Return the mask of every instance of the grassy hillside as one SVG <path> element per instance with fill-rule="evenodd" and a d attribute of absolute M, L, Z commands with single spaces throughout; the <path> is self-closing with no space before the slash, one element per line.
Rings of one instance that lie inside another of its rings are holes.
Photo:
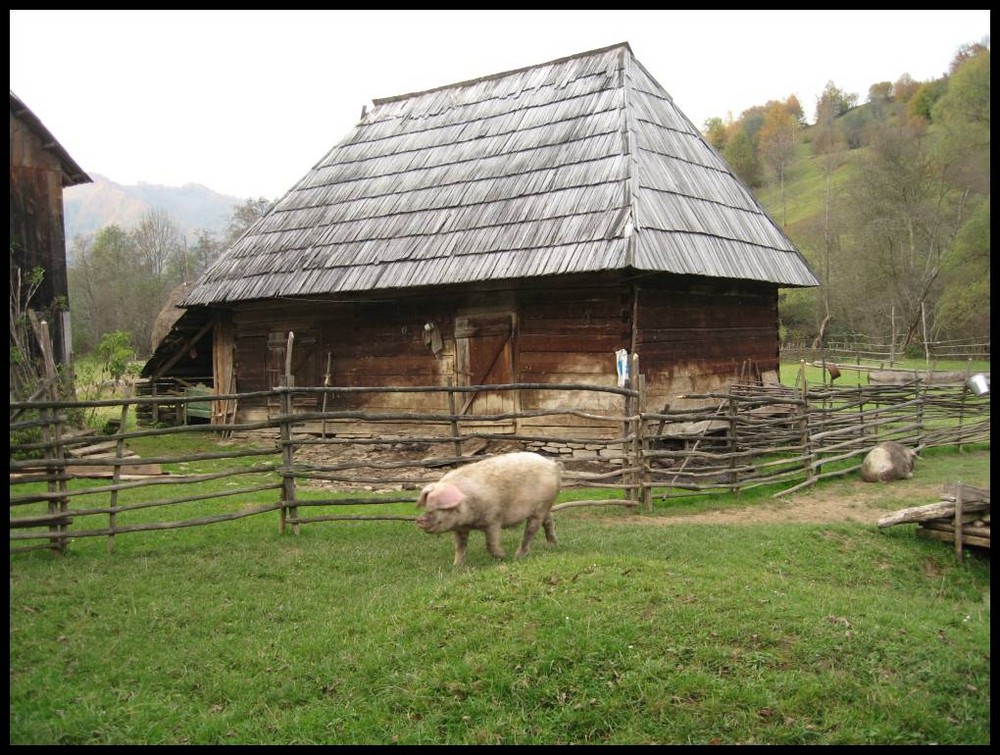
<path fill-rule="evenodd" d="M 754 194 L 767 211 L 812 263 L 814 260 L 811 253 L 808 230 L 812 227 L 821 227 L 827 187 L 824 172 L 823 158 L 815 157 L 806 132 L 806 138 L 798 146 L 795 158 L 787 170 L 783 209 L 781 192 L 778 187 L 770 184 L 755 189 Z M 844 151 L 840 163 L 832 175 L 832 189 L 836 194 L 853 173 L 856 162 L 863 153 L 863 149 Z"/>

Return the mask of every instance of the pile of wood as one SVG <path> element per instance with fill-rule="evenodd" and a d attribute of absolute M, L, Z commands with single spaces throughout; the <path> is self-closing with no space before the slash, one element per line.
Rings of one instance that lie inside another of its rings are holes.
<path fill-rule="evenodd" d="M 878 527 L 883 528 L 899 524 L 916 522 L 918 526 L 917 535 L 954 543 L 956 552 L 960 556 L 964 546 L 973 546 L 990 549 L 990 491 L 961 483 L 947 483 L 942 494 L 941 501 L 923 506 L 901 509 L 878 520 Z"/>
<path fill-rule="evenodd" d="M 159 463 L 141 463 L 138 454 L 127 448 L 122 448 L 119 453 L 117 440 L 103 440 L 91 429 L 81 431 L 69 431 L 62 437 L 62 444 L 66 460 L 65 473 L 68 477 L 91 478 L 110 478 L 114 476 L 115 467 L 119 466 L 119 480 L 136 479 L 164 474 Z M 44 471 L 44 466 L 24 468 L 21 473 L 11 473 L 11 480 L 23 480 L 26 475 L 34 475 Z M 126 465 L 119 462 L 123 460 L 130 460 Z M 85 463 L 72 463 L 75 459 Z"/>

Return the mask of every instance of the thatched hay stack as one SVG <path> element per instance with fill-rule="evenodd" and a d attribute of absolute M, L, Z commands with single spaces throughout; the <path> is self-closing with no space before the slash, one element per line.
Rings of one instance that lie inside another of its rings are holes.
<path fill-rule="evenodd" d="M 177 305 L 194 286 L 194 282 L 187 282 L 175 287 L 170 293 L 166 303 L 159 313 L 152 329 L 151 346 L 151 351 L 155 352 L 160 343 L 170 332 L 177 320 L 182 316 L 185 310 Z"/>

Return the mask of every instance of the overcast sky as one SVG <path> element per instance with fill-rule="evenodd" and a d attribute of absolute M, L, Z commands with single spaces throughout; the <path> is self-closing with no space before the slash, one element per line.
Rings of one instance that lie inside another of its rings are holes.
<path fill-rule="evenodd" d="M 906 73 L 919 82 L 943 76 L 960 45 L 989 40 L 990 10 L 812 11 L 449 11 L 435 10 L 393 11 L 43 11 L 10 10 L 10 87 L 36 114 L 82 168 L 122 184 L 148 183 L 176 186 L 194 182 L 235 197 L 278 199 L 354 127 L 363 107 L 375 99 L 414 92 L 518 68 L 626 41 L 635 55 L 698 128 L 710 117 L 738 117 L 745 108 L 796 95 L 811 122 L 816 100 L 828 81 L 865 102 L 870 84 L 897 80 Z"/>

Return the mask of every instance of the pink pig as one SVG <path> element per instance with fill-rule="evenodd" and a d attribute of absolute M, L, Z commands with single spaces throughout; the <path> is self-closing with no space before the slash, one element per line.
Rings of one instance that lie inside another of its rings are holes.
<path fill-rule="evenodd" d="M 523 538 L 515 557 L 527 555 L 532 539 L 540 526 L 544 528 L 547 543 L 557 543 L 551 509 L 561 488 L 561 467 L 557 462 L 532 452 L 515 452 L 489 458 L 457 468 L 447 473 L 438 481 L 424 487 L 417 502 L 417 507 L 426 507 L 426 512 L 416 519 L 416 525 L 428 533 L 437 534 L 450 531 L 455 533 L 455 567 L 464 562 L 470 530 L 480 530 L 485 532 L 487 549 L 496 559 L 504 558 L 505 554 L 501 544 L 501 530 L 526 522 Z"/>

